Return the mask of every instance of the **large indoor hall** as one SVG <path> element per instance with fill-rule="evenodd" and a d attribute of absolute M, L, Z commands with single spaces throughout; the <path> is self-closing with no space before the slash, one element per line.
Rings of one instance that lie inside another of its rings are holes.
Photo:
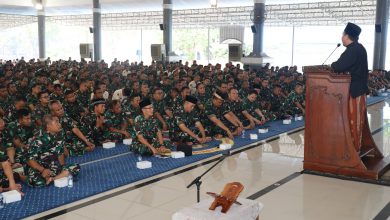
<path fill-rule="evenodd" d="M 323 220 L 390 220 L 390 70 L 390 60 L 387 55 L 390 0 L 154 0 L 0 0 L 0 219 L 143 220 Z"/>

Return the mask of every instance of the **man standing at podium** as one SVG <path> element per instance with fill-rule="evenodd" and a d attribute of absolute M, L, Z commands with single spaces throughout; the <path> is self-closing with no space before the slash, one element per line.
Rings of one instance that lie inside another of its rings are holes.
<path fill-rule="evenodd" d="M 336 72 L 340 73 L 345 72 L 349 72 L 351 75 L 350 94 L 349 101 L 349 116 L 352 135 L 352 138 L 357 151 L 360 150 L 362 139 L 362 132 L 366 111 L 366 94 L 368 91 L 368 70 L 367 53 L 362 44 L 358 43 L 359 36 L 361 32 L 361 28 L 355 24 L 351 23 L 348 23 L 343 33 L 342 42 L 346 49 L 337 61 L 331 64 L 332 69 Z"/>

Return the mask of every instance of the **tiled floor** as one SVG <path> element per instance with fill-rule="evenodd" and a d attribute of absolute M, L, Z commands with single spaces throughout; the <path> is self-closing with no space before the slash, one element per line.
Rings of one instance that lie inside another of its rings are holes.
<path fill-rule="evenodd" d="M 293 220 L 312 219 L 318 220 L 325 219 L 340 219 L 345 220 L 372 219 L 390 202 L 390 187 L 364 183 L 348 181 L 312 175 L 303 174 L 256 199 L 265 205 L 260 215 L 260 219 L 264 220 L 287 219 Z M 303 150 L 303 138 L 304 132 L 300 131 L 291 135 L 282 135 L 279 139 L 263 145 L 231 156 L 202 178 L 201 198 L 207 198 L 206 192 L 220 192 L 226 182 L 240 181 L 245 187 L 240 196 L 247 197 L 261 190 L 294 173 L 302 170 Z M 55 217 L 55 219 L 65 219 L 78 220 L 97 219 L 114 220 L 118 219 L 149 220 L 156 219 L 161 220 L 170 219 L 174 212 L 184 207 L 192 205 L 196 202 L 196 191 L 195 186 L 189 189 L 185 188 L 193 179 L 201 174 L 214 163 L 211 163 L 154 183 L 74 210 L 62 215 Z M 385 155 L 390 155 L 390 129 L 386 126 L 390 121 L 390 109 L 388 101 L 368 107 L 371 130 L 376 132 L 374 136 L 375 141 Z M 31 219 L 48 215 L 64 208 L 59 208 L 31 217 Z M 97 196 L 81 201 L 76 204 L 69 204 L 65 208 L 71 208 L 102 195 Z M 125 186 L 115 190 L 125 189 L 130 186 Z M 114 190 L 104 194 L 109 194 L 115 192 Z"/>

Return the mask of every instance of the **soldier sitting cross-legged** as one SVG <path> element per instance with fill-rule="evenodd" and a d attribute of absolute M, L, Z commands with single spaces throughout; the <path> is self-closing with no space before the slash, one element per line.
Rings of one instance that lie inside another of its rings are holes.
<path fill-rule="evenodd" d="M 27 155 L 27 162 L 28 166 L 27 173 L 27 180 L 28 184 L 34 187 L 41 187 L 49 184 L 55 180 L 70 175 L 77 176 L 80 170 L 80 165 L 76 164 L 65 165 L 64 146 L 64 142 L 62 137 L 60 134 L 62 129 L 59 121 L 57 117 L 49 115 L 47 115 L 42 119 L 44 131 L 42 135 L 34 139 L 32 142 Z"/>

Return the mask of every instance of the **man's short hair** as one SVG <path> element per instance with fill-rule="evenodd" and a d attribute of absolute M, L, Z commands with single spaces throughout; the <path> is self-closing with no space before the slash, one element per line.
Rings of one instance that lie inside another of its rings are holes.
<path fill-rule="evenodd" d="M 14 103 L 21 101 L 27 102 L 27 101 L 26 97 L 21 95 L 17 95 L 14 100 Z"/>
<path fill-rule="evenodd" d="M 99 90 L 101 90 L 101 87 L 94 87 L 93 92 L 94 93 L 95 93 Z"/>
<path fill-rule="evenodd" d="M 40 99 L 42 95 L 47 93 L 48 94 L 49 94 L 48 90 L 42 90 L 42 91 L 38 93 L 38 98 Z"/>
<path fill-rule="evenodd" d="M 120 100 L 112 100 L 109 104 L 109 108 L 111 109 L 118 104 L 120 104 Z"/>
<path fill-rule="evenodd" d="M 45 129 L 47 129 L 47 126 L 58 117 L 53 116 L 48 114 L 49 115 L 45 115 L 42 119 L 42 127 Z"/>
<path fill-rule="evenodd" d="M 202 83 L 197 83 L 196 86 L 196 88 L 197 90 L 200 85 L 205 85 Z"/>
<path fill-rule="evenodd" d="M 51 112 L 52 110 L 52 105 L 56 104 L 60 104 L 62 103 L 58 100 L 51 100 L 49 103 L 49 108 Z"/>
<path fill-rule="evenodd" d="M 228 92 L 229 93 L 233 90 L 237 90 L 237 91 L 239 90 L 235 87 L 233 87 L 229 89 Z"/>
<path fill-rule="evenodd" d="M 54 87 L 53 85 L 54 89 L 58 89 L 58 88 L 62 89 L 62 88 L 61 84 L 54 84 Z"/>
<path fill-rule="evenodd" d="M 275 84 L 274 83 L 273 88 L 281 88 L 281 85 L 279 84 Z"/>
<path fill-rule="evenodd" d="M 189 87 L 187 86 L 183 86 L 181 90 L 182 93 L 185 89 L 187 89 L 189 90 Z"/>
<path fill-rule="evenodd" d="M 123 91 L 123 95 L 126 96 L 130 96 L 132 91 L 130 88 L 124 88 Z"/>
<path fill-rule="evenodd" d="M 130 97 L 130 99 L 129 97 L 130 101 L 132 101 L 137 97 L 141 97 L 141 95 L 137 93 L 133 93 Z"/>
<path fill-rule="evenodd" d="M 26 108 L 22 108 L 22 109 L 17 110 L 16 114 L 18 119 L 20 119 L 29 115 L 30 115 L 30 110 Z"/>
<path fill-rule="evenodd" d="M 248 95 L 250 95 L 254 94 L 258 95 L 258 92 L 255 90 L 250 90 L 248 93 Z"/>
<path fill-rule="evenodd" d="M 158 91 L 163 89 L 159 87 L 155 87 L 153 90 L 153 94 L 154 94 Z"/>
<path fill-rule="evenodd" d="M 67 88 L 66 90 L 65 88 L 64 94 L 65 96 L 75 93 L 75 91 L 71 89 Z"/>

